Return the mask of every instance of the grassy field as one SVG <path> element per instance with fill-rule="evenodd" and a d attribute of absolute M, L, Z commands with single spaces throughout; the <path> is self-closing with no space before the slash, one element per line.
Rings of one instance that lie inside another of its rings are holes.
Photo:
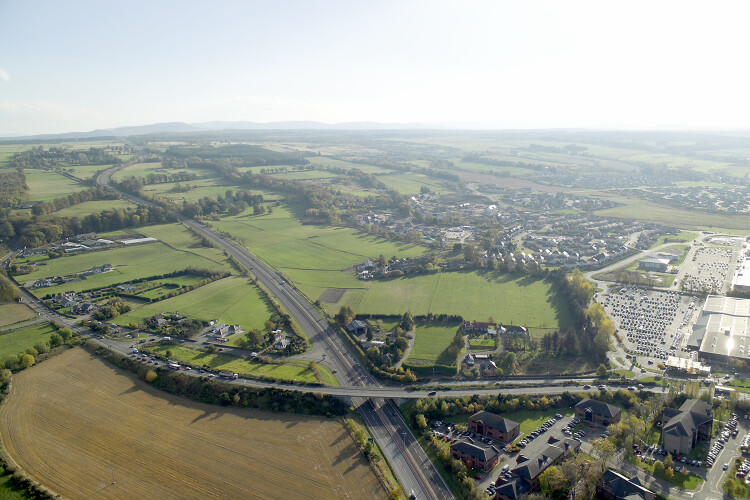
<path fill-rule="evenodd" d="M 407 364 L 416 365 L 431 365 L 436 363 L 442 365 L 451 366 L 456 363 L 456 359 L 450 357 L 446 350 L 451 343 L 455 335 L 460 324 L 459 322 L 454 322 L 450 323 L 427 323 L 423 325 L 418 325 L 416 329 L 416 335 L 414 347 L 407 360 Z"/>
<path fill-rule="evenodd" d="M 670 483 L 675 486 L 684 490 L 693 490 L 697 488 L 699 484 L 703 482 L 703 479 L 692 473 L 686 474 L 675 472 L 672 478 L 663 473 L 654 473 L 654 465 L 643 462 L 635 459 L 629 461 L 641 469 L 644 470 L 653 476 Z"/>
<path fill-rule="evenodd" d="M 29 188 L 29 201 L 42 201 L 47 202 L 67 195 L 73 192 L 84 190 L 87 186 L 74 181 L 57 173 L 50 171 L 31 169 L 25 169 L 26 181 Z"/>
<path fill-rule="evenodd" d="M 444 186 L 444 181 L 422 174 L 412 173 L 406 174 L 396 174 L 379 176 L 378 180 L 402 194 L 419 194 L 422 186 L 426 186 L 432 191 L 444 194 L 452 193 L 453 191 Z"/>
<path fill-rule="evenodd" d="M 183 269 L 190 266 L 212 268 L 221 268 L 227 266 L 209 260 L 193 253 L 173 249 L 162 242 L 126 247 L 119 247 L 109 250 L 90 252 L 53 259 L 39 261 L 37 269 L 30 274 L 18 276 L 19 281 L 25 282 L 37 280 L 46 277 L 76 273 L 107 263 L 111 264 L 115 269 L 110 272 L 92 275 L 81 281 L 68 283 L 46 288 L 32 289 L 39 296 L 43 296 L 69 290 L 78 291 L 93 289 L 144 277 L 163 274 Z"/>
<path fill-rule="evenodd" d="M 177 250 L 187 252 L 225 266 L 229 268 L 225 257 L 222 251 L 216 248 L 203 246 L 200 240 L 186 228 L 180 224 L 175 223 L 173 224 L 167 224 L 141 227 L 137 229 L 142 234 L 156 238 L 163 243 Z"/>
<path fill-rule="evenodd" d="M 34 312 L 24 304 L 12 303 L 8 303 L 6 304 L 0 305 L 0 327 L 9 325 L 30 319 L 37 316 Z"/>
<path fill-rule="evenodd" d="M 651 248 L 661 245 L 665 243 L 669 240 L 669 242 L 685 242 L 692 241 L 700 235 L 694 232 L 688 231 L 681 231 L 676 235 L 664 235 L 658 238 Z"/>
<path fill-rule="evenodd" d="M 126 314 L 115 318 L 114 322 L 119 324 L 138 323 L 144 319 L 165 311 L 179 313 L 186 316 L 207 321 L 218 320 L 227 324 L 240 324 L 244 330 L 256 328 L 262 329 L 265 322 L 270 318 L 272 310 L 256 287 L 245 278 L 239 277 L 227 277 L 178 296 L 161 301 L 141 306 Z"/>
<path fill-rule="evenodd" d="M 171 351 L 171 358 L 182 363 L 188 363 L 198 366 L 208 365 L 215 370 L 229 371 L 251 377 L 266 377 L 280 380 L 301 382 L 311 384 L 318 382 L 315 376 L 308 368 L 308 363 L 303 361 L 280 364 L 266 364 L 249 361 L 229 354 L 211 353 L 183 346 L 161 345 L 152 349 L 164 356 L 167 351 Z M 339 385 L 337 380 L 325 366 L 320 365 L 321 377 L 327 385 Z"/>
<path fill-rule="evenodd" d="M 541 279 L 498 274 L 490 272 L 471 271 L 467 272 L 451 272 L 400 278 L 393 280 L 373 282 L 368 290 L 347 291 L 336 306 L 349 305 L 359 313 L 420 314 L 460 314 L 467 320 L 486 321 L 490 316 L 500 323 L 542 328 L 567 328 L 571 323 L 569 308 L 560 297 L 553 293 L 550 286 Z"/>
<path fill-rule="evenodd" d="M 0 435 L 9 455 L 33 478 L 65 497 L 114 499 L 131 498 L 197 499 L 202 498 L 263 498 L 286 499 L 329 498 L 386 498 L 386 493 L 341 421 L 199 404 L 161 392 L 75 348 L 15 376 L 10 394 L 0 411 Z"/>
<path fill-rule="evenodd" d="M 0 333 L 0 359 L 4 359 L 8 356 L 14 356 L 30 347 L 40 340 L 46 342 L 49 340 L 50 335 L 56 331 L 51 324 L 45 323 L 11 331 L 6 333 Z"/>
<path fill-rule="evenodd" d="M 87 201 L 52 213 L 54 216 L 63 217 L 82 217 L 89 214 L 101 212 L 105 210 L 120 209 L 125 210 L 131 208 L 135 209 L 137 205 L 125 200 L 101 200 L 97 201 Z"/>

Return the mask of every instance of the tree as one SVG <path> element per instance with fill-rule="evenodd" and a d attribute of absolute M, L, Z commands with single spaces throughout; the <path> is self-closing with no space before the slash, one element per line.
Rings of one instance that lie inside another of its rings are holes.
<path fill-rule="evenodd" d="M 656 475 L 660 475 L 664 474 L 665 470 L 664 464 L 660 461 L 657 460 L 654 464 L 654 474 Z"/>
<path fill-rule="evenodd" d="M 674 461 L 672 455 L 668 452 L 667 456 L 664 461 L 664 465 L 665 469 L 673 469 L 674 465 Z"/>
<path fill-rule="evenodd" d="M 151 383 L 155 381 L 157 377 L 157 373 L 153 370 L 149 370 L 146 374 L 145 376 L 145 380 L 150 383 Z"/>
<path fill-rule="evenodd" d="M 568 480 L 570 479 L 563 474 L 559 467 L 555 466 L 550 466 L 539 477 L 541 492 L 553 500 L 561 500 L 567 497 L 569 487 Z"/>
<path fill-rule="evenodd" d="M 417 414 L 415 418 L 415 421 L 418 428 L 422 430 L 426 428 L 427 426 L 427 421 L 424 415 L 422 414 Z"/>
<path fill-rule="evenodd" d="M 54 348 L 55 347 L 62 345 L 64 340 L 63 339 L 59 332 L 56 332 L 51 334 L 49 341 L 50 347 Z"/>
<path fill-rule="evenodd" d="M 33 355 L 29 354 L 25 354 L 20 358 L 21 360 L 21 364 L 24 369 L 29 368 L 34 365 L 35 361 L 35 359 Z"/>
<path fill-rule="evenodd" d="M 340 326 L 344 326 L 348 324 L 355 318 L 355 314 L 351 307 L 347 306 L 342 306 L 339 311 L 335 316 L 335 320 Z"/>
<path fill-rule="evenodd" d="M 597 377 L 602 378 L 606 377 L 608 371 L 605 365 L 604 364 L 600 364 L 596 371 L 596 373 Z"/>
<path fill-rule="evenodd" d="M 246 340 L 248 347 L 252 348 L 262 346 L 264 342 L 264 337 L 263 333 L 256 329 L 250 329 L 245 335 Z"/>

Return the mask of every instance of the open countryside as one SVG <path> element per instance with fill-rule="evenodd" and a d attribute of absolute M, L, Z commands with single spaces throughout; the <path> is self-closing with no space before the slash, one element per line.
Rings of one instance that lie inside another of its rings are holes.
<path fill-rule="evenodd" d="M 123 374 L 82 350 L 75 348 L 15 377 L 10 395 L 0 410 L 0 437 L 10 456 L 30 475 L 66 497 L 129 498 L 282 498 L 386 498 L 385 492 L 343 424 L 339 421 L 246 410 L 234 410 L 194 403 L 156 391 L 127 374 Z M 163 480 L 177 475 L 179 481 Z M 32 408 L 35 418 L 27 418 Z"/>

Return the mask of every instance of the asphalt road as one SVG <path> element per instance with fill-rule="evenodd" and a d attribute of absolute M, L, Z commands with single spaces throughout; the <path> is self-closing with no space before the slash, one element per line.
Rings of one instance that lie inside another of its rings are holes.
<path fill-rule="evenodd" d="M 275 272 L 245 249 L 200 223 L 177 215 L 179 220 L 219 246 L 249 269 L 279 301 L 308 336 L 312 343 L 322 348 L 326 364 L 334 370 L 339 381 L 346 386 L 357 386 L 367 389 L 379 389 L 380 385 L 348 349 L 344 343 L 312 306 Z M 419 498 L 442 499 L 454 498 L 451 491 L 418 444 L 400 413 L 385 411 L 381 408 L 396 407 L 392 401 L 370 400 L 354 398 L 353 402 L 367 424 L 405 490 Z M 98 184 L 108 189 L 113 189 L 109 184 L 110 177 L 117 167 L 104 171 L 97 179 Z M 122 196 L 140 204 L 150 204 L 147 201 L 120 191 Z"/>

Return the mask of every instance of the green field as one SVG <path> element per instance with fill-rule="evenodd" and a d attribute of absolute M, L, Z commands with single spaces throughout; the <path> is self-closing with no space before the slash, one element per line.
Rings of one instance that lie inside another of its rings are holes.
<path fill-rule="evenodd" d="M 30 319 L 36 317 L 36 314 L 29 308 L 26 305 L 17 303 L 9 303 L 0 305 L 0 327 L 9 325 Z"/>
<path fill-rule="evenodd" d="M 161 242 L 177 250 L 183 251 L 209 260 L 216 264 L 226 264 L 226 258 L 221 250 L 211 247 L 203 246 L 199 238 L 180 224 L 175 223 L 173 224 L 167 224 L 141 227 L 137 230 L 146 236 L 157 238 Z M 209 267 L 210 262 L 204 265 Z"/>
<path fill-rule="evenodd" d="M 270 317 L 273 310 L 255 286 L 242 277 L 227 277 L 178 296 L 161 301 L 141 306 L 126 314 L 115 318 L 114 322 L 119 324 L 138 323 L 144 319 L 162 312 L 176 312 L 182 315 L 207 321 L 216 320 L 228 324 L 240 324 L 245 331 L 254 328 L 263 329 L 264 324 Z"/>
<path fill-rule="evenodd" d="M 315 376 L 308 368 L 308 362 L 289 362 L 282 364 L 266 364 L 246 360 L 233 355 L 218 353 L 211 353 L 183 346 L 167 345 L 160 345 L 151 349 L 164 356 L 167 350 L 171 351 L 171 358 L 179 362 L 192 364 L 198 366 L 208 365 L 214 370 L 229 371 L 250 377 L 266 377 L 280 380 L 301 382 L 310 384 L 318 382 Z M 321 377 L 326 385 L 338 385 L 337 380 L 325 366 L 319 365 Z"/>
<path fill-rule="evenodd" d="M 0 359 L 4 359 L 9 356 L 14 356 L 30 347 L 40 340 L 46 342 L 49 340 L 50 335 L 57 330 L 49 323 L 45 323 L 11 331 L 6 333 L 0 333 Z"/>
<path fill-rule="evenodd" d="M 416 335 L 414 347 L 406 362 L 411 365 L 427 365 L 438 364 L 447 366 L 451 366 L 456 363 L 456 359 L 451 357 L 446 351 L 447 347 L 451 344 L 461 322 L 454 322 L 452 323 L 430 323 L 417 325 L 416 330 Z"/>
<path fill-rule="evenodd" d="M 126 247 L 117 247 L 111 250 L 96 251 L 39 261 L 37 269 L 30 274 L 17 277 L 24 282 L 34 281 L 42 278 L 77 273 L 108 263 L 116 268 L 110 272 L 92 275 L 81 281 L 62 284 L 47 288 L 31 289 L 38 297 L 70 290 L 75 291 L 90 290 L 145 277 L 164 274 L 184 269 L 191 266 L 215 269 L 226 268 L 226 264 L 220 264 L 190 252 L 173 249 L 162 242 Z"/>
<path fill-rule="evenodd" d="M 58 217 L 82 217 L 89 214 L 101 212 L 107 210 L 120 209 L 124 210 L 131 209 L 135 209 L 137 205 L 125 200 L 101 200 L 97 201 L 89 201 L 74 205 L 55 212 L 51 215 Z"/>
<path fill-rule="evenodd" d="M 423 247 L 381 239 L 353 229 L 318 225 L 302 225 L 285 206 L 274 208 L 273 214 L 251 215 L 251 210 L 234 217 L 229 217 L 211 224 L 216 228 L 230 233 L 240 238 L 248 249 L 269 263 L 298 285 L 313 301 L 326 289 L 331 287 L 352 288 L 366 286 L 350 273 L 341 272 L 368 259 L 375 258 L 382 254 L 388 257 L 410 257 L 422 255 L 428 250 Z"/>
<path fill-rule="evenodd" d="M 402 314 L 408 311 L 415 315 L 436 314 L 460 314 L 465 320 L 486 321 L 490 316 L 499 323 L 521 325 L 533 328 L 568 328 L 571 324 L 570 310 L 563 299 L 552 292 L 550 285 L 541 279 L 500 274 L 489 272 L 472 271 L 468 272 L 449 272 L 417 276 L 409 276 L 392 280 L 373 282 L 368 290 L 348 290 L 334 308 L 348 304 L 358 313 Z M 544 332 L 539 329 L 531 334 Z"/>
<path fill-rule="evenodd" d="M 73 192 L 85 190 L 88 186 L 74 181 L 57 173 L 50 171 L 31 169 L 25 169 L 26 181 L 29 188 L 29 201 L 40 201 L 47 202 L 67 195 Z"/>
<path fill-rule="evenodd" d="M 454 192 L 443 185 L 446 181 L 441 180 L 421 174 L 413 173 L 407 174 L 398 174 L 378 176 L 378 180 L 402 194 L 419 194 L 422 186 L 426 186 L 432 191 L 445 194 Z"/>
<path fill-rule="evenodd" d="M 665 243 L 669 240 L 671 242 L 685 242 L 692 241 L 700 235 L 698 233 L 687 231 L 681 231 L 676 235 L 664 235 L 658 238 L 651 248 L 661 245 Z"/>

